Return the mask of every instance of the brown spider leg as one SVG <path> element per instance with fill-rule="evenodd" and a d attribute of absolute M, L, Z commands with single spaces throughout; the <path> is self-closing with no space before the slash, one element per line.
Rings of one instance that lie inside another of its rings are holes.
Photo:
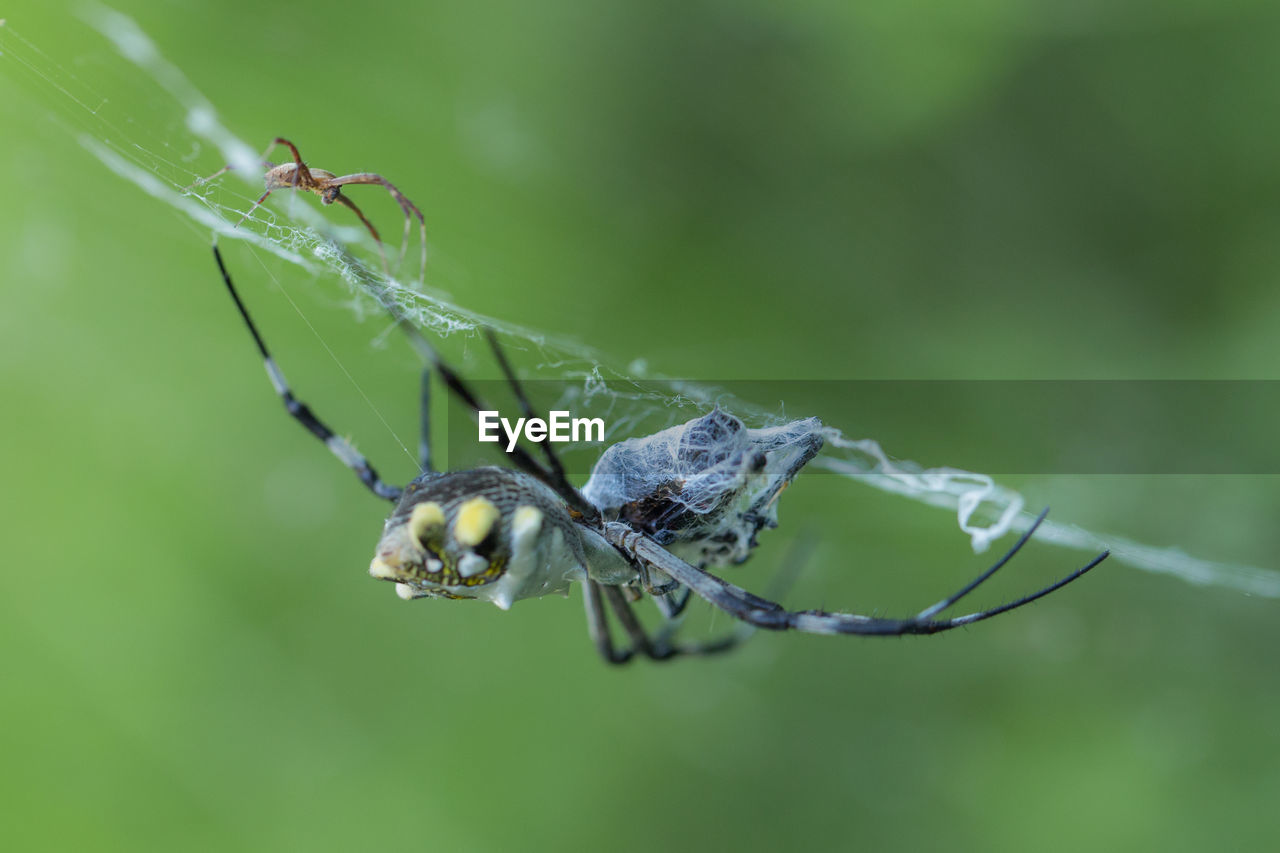
<path fill-rule="evenodd" d="M 211 175 L 198 179 L 191 184 L 184 188 L 183 192 L 189 192 L 199 186 L 208 183 L 234 169 L 234 165 L 228 164 L 223 167 Z"/>
<path fill-rule="evenodd" d="M 247 210 L 235 224 L 234 228 L 238 228 L 240 224 L 251 215 L 256 208 L 261 205 L 272 192 L 269 188 L 266 192 L 256 200 L 249 210 Z"/>
<path fill-rule="evenodd" d="M 390 271 L 384 245 L 377 230 L 353 201 L 339 192 L 333 198 L 333 200 L 347 207 L 353 211 L 365 226 L 375 241 L 380 255 L 384 271 L 389 277 Z"/>
<path fill-rule="evenodd" d="M 288 140 L 276 137 L 268 146 L 259 157 L 260 162 L 269 170 L 275 167 L 274 163 L 266 159 L 278 144 L 284 144 L 289 148 L 298 167 L 299 171 L 305 170 L 310 177 L 310 172 L 302 162 L 296 147 Z M 184 189 L 184 191 L 189 191 L 200 185 L 210 182 L 235 168 L 233 164 L 227 164 L 210 176 L 199 179 Z M 259 205 L 263 199 L 259 199 Z"/>
<path fill-rule="evenodd" d="M 326 187 L 338 187 L 351 184 L 378 185 L 383 187 L 389 192 L 399 205 L 406 218 L 405 231 L 402 241 L 400 263 L 403 264 L 409 238 L 412 217 L 416 216 L 420 223 L 421 251 L 421 278 L 425 278 L 425 269 L 427 257 L 427 248 L 425 219 L 418 207 L 385 178 L 380 175 L 369 173 L 357 173 L 336 178 L 326 182 Z"/>
<path fill-rule="evenodd" d="M 263 153 L 260 159 L 265 162 L 267 157 L 277 145 L 285 145 L 290 151 L 297 168 L 298 173 L 305 172 L 310 179 L 310 172 L 301 159 L 299 151 L 291 141 L 277 136 Z"/>

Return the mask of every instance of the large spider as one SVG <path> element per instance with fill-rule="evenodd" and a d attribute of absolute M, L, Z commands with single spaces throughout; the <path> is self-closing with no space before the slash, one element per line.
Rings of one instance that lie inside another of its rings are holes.
<path fill-rule="evenodd" d="M 276 137 L 259 158 L 267 169 L 264 177 L 265 191 L 236 223 L 237 228 L 275 189 L 287 188 L 312 192 L 320 196 L 324 205 L 339 203 L 351 209 L 365 226 L 375 240 L 385 272 L 391 274 L 383 243 L 376 228 L 355 203 L 340 192 L 343 186 L 365 184 L 383 186 L 400 207 L 405 217 L 405 222 L 399 262 L 403 262 L 410 236 L 412 217 L 419 219 L 422 248 L 422 262 L 420 278 L 425 275 L 427 246 L 424 216 L 416 205 L 383 176 L 371 173 L 356 173 L 342 176 L 304 164 L 297 148 L 290 140 Z M 284 145 L 292 154 L 293 162 L 277 165 L 266 159 L 277 145 Z M 197 181 L 193 187 L 212 181 L 235 167 L 229 164 L 210 176 Z"/>
<path fill-rule="evenodd" d="M 762 528 L 776 526 L 776 502 L 781 491 L 823 445 L 819 422 L 812 417 L 769 429 L 749 430 L 737 418 L 717 410 L 681 426 L 614 445 L 603 454 L 582 492 L 571 484 L 550 444 L 540 443 L 545 465 L 517 444 L 510 454 L 518 469 L 487 467 L 451 472 L 433 471 L 429 447 L 428 398 L 432 371 L 474 414 L 487 408 L 391 303 L 386 306 L 426 360 L 421 387 L 420 474 L 403 488 L 385 483 L 365 458 L 296 399 L 239 296 L 216 245 L 213 251 L 224 282 L 258 348 L 272 383 L 290 415 L 324 443 L 376 495 L 396 505 L 385 525 L 368 572 L 375 578 L 393 582 L 401 598 L 484 598 L 505 609 L 518 600 L 566 590 L 573 581 L 583 582 L 588 628 L 599 653 L 610 663 L 625 663 L 638 654 L 655 660 L 725 651 L 738 643 L 750 629 L 695 645 L 676 640 L 677 619 L 693 593 L 751 628 L 881 636 L 932 634 L 981 621 L 1030 603 L 1081 577 L 1109 556 L 1107 551 L 1057 582 L 1001 606 L 948 618 L 938 617 L 986 580 L 1022 549 L 1048 511 L 1044 511 L 1001 559 L 958 591 L 911 617 L 889 618 L 816 610 L 790 611 L 716 576 L 707 567 L 746 561 Z M 655 601 L 665 621 L 656 632 L 647 631 L 631 607 L 646 594 Z M 489 342 L 526 418 L 533 410 L 493 334 Z M 616 646 L 606 618 L 606 604 L 629 639 L 625 646 Z"/>

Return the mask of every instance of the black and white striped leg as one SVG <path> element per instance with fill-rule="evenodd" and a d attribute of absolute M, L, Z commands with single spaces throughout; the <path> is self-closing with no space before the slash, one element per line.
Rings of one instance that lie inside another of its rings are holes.
<path fill-rule="evenodd" d="M 599 512 L 566 480 L 557 478 L 520 445 L 516 444 L 509 454 L 511 461 L 519 468 L 552 488 L 570 508 L 588 518 L 598 518 Z M 469 408 L 474 418 L 479 418 L 479 412 L 489 409 L 471 390 L 452 368 L 437 358 L 433 364 L 448 389 Z"/>
<path fill-rule="evenodd" d="M 797 537 L 792 547 L 785 557 L 778 571 L 769 584 L 766 593 L 770 599 L 778 600 L 784 598 L 794 584 L 804 566 L 812 555 L 815 541 L 813 535 L 802 535 Z M 654 601 L 664 618 L 664 622 L 655 635 L 655 643 L 670 643 L 682 625 L 680 617 L 693 595 L 687 587 L 680 586 L 676 592 L 654 597 Z M 739 627 L 721 642 L 731 641 L 735 644 L 739 644 L 751 636 L 756 629 L 751 625 L 739 622 Z M 756 601 L 768 605 L 773 604 L 769 600 L 751 596 Z"/>
<path fill-rule="evenodd" d="M 1010 560 L 1027 541 L 1045 515 L 1047 509 L 1001 560 L 959 591 L 912 617 L 904 619 L 885 619 L 850 613 L 835 613 L 817 610 L 789 611 L 776 603 L 761 599 L 718 577 L 680 560 L 647 537 L 620 523 L 612 522 L 605 525 L 604 536 L 625 554 L 649 563 L 686 586 L 696 594 L 735 618 L 754 626 L 771 630 L 796 630 L 810 633 L 885 636 L 938 633 L 981 621 L 1034 602 L 1081 577 L 1108 557 L 1110 552 L 1103 552 L 1083 567 L 1047 587 L 1000 606 L 947 619 L 933 618 L 940 612 L 953 605 L 987 579 Z"/>
<path fill-rule="evenodd" d="M 509 362 L 492 328 L 485 327 L 484 332 L 488 343 L 517 401 L 523 417 L 531 421 L 535 416 L 533 407 Z M 567 484 L 567 477 L 561 461 L 546 437 L 539 441 L 535 441 L 543 453 L 553 475 L 559 480 Z"/>
<path fill-rule="evenodd" d="M 306 404 L 296 399 L 288 385 L 283 374 L 268 351 L 264 341 L 234 286 L 216 244 L 213 248 L 214 255 L 225 284 L 256 344 L 273 387 L 283 402 L 288 413 L 325 444 L 334 455 L 356 474 L 363 484 L 379 497 L 392 502 L 398 501 L 402 493 L 402 488 L 384 482 L 365 458 L 348 441 L 337 435 L 316 416 Z"/>
<path fill-rule="evenodd" d="M 597 510 L 586 501 L 569 481 L 562 463 L 546 436 L 540 441 L 536 442 L 547 461 L 550 473 L 542 478 L 576 510 L 590 519 L 598 516 Z M 487 326 L 484 331 L 488 343 L 515 396 L 523 416 L 527 419 L 534 419 L 534 410 L 521 384 L 515 374 L 493 330 Z"/>
<path fill-rule="evenodd" d="M 480 411 L 490 410 L 451 367 L 441 359 L 434 347 L 413 324 L 396 300 L 390 288 L 373 282 L 371 287 L 372 293 L 429 367 L 437 372 L 447 389 L 471 411 L 473 418 L 478 418 Z M 559 476 L 541 464 L 521 445 L 517 444 L 508 455 L 515 466 L 551 487 L 572 509 L 590 519 L 598 518 L 599 513 L 563 476 Z"/>
<path fill-rule="evenodd" d="M 419 465 L 422 473 L 434 472 L 431 455 L 431 420 L 430 403 L 432 370 L 429 364 L 422 369 L 420 383 L 420 417 L 419 440 Z"/>

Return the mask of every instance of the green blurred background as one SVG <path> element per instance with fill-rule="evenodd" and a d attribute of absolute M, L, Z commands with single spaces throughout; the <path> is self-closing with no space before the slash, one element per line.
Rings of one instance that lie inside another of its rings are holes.
<path fill-rule="evenodd" d="M 761 635 L 731 658 L 609 669 L 591 651 L 577 597 L 524 603 L 507 613 L 471 603 L 403 602 L 364 574 L 385 509 L 283 415 L 214 274 L 205 231 L 108 171 L 76 141 L 84 110 L 15 62 L 16 34 L 103 96 L 132 138 L 158 150 L 186 139 L 179 110 L 135 86 L 113 48 L 60 3 L 17 2 L 0 9 L 0 163 L 7 201 L 0 209 L 0 399 L 4 403 L 0 754 L 0 838 L 7 849 L 756 849 L 815 846 L 1177 850 L 1273 842 L 1280 785 L 1280 603 L 1112 565 L 1032 608 L 962 632 L 902 641 Z M 434 254 L 427 281 L 476 311 L 581 340 L 614 360 L 693 379 L 1274 378 L 1279 364 L 1280 13 L 1267 1 L 874 3 L 648 2 L 214 4 L 119 2 L 248 141 L 290 136 L 316 167 L 386 173 L 425 209 Z M 787 491 L 780 529 L 734 578 L 761 589 L 797 534 L 819 546 L 790 603 L 898 614 L 932 601 L 982 567 L 948 514 L 815 475 Z M 378 321 L 359 322 L 341 288 L 226 240 L 228 259 L 298 392 L 399 481 L 413 470 L 362 391 L 407 442 L 414 422 L 415 362 Z M 1280 568 L 1276 477 L 1024 477 L 1007 480 L 1063 520 L 1220 560 Z M 1064 572 L 1085 556 L 1040 545 L 981 597 L 988 605 Z M 399 230 L 396 207 L 369 191 L 359 201 L 389 235 Z M 216 151 L 163 150 L 198 175 L 222 165 Z M 449 353 L 485 376 L 474 340 L 456 339 Z M 325 342 L 279 296 L 277 276 Z M 727 626 L 701 610 L 692 633 Z"/>

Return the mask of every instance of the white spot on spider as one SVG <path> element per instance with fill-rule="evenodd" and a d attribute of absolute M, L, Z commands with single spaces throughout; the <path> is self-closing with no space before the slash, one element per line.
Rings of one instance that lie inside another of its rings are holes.
<path fill-rule="evenodd" d="M 459 560 L 458 567 L 459 574 L 463 577 L 472 577 L 481 573 L 487 568 L 489 564 L 487 560 L 474 553 L 467 553 Z"/>
<path fill-rule="evenodd" d="M 386 580 L 391 580 L 397 578 L 397 572 L 379 556 L 374 558 L 371 562 L 369 570 L 369 574 L 374 578 Z M 405 586 L 404 584 L 397 584 L 397 591 L 399 594 L 399 588 Z"/>

